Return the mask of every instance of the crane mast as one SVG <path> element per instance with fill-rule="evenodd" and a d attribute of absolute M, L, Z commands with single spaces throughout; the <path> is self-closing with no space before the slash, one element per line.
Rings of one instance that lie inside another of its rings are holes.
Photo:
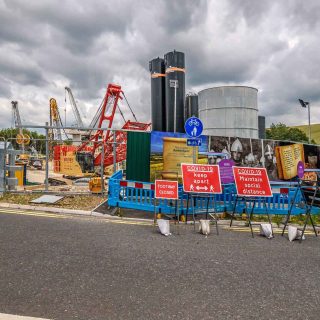
<path fill-rule="evenodd" d="M 88 141 L 82 143 L 82 145 L 78 148 L 77 152 L 82 152 L 86 150 L 90 142 L 93 144 L 90 151 L 93 157 L 94 166 L 101 166 L 102 146 L 104 151 L 104 165 L 106 166 L 111 165 L 114 161 L 119 162 L 125 160 L 126 156 L 126 148 L 127 136 L 126 132 L 120 131 L 116 132 L 100 129 L 104 127 L 111 129 L 117 108 L 124 118 L 123 114 L 118 106 L 118 102 L 124 98 L 127 100 L 120 86 L 115 84 L 109 84 L 102 104 L 98 111 L 97 116 L 94 117 L 93 126 L 97 124 L 98 130 L 92 134 Z M 147 131 L 150 127 L 151 123 L 144 123 L 138 122 L 131 108 L 128 103 L 129 107 L 136 121 L 136 122 L 124 119 L 125 123 L 122 128 L 122 129 L 134 131 L 134 130 Z M 116 152 L 116 159 L 113 159 L 113 146 L 115 141 L 117 143 Z"/>
<path fill-rule="evenodd" d="M 11 100 L 13 117 L 15 128 L 19 127 L 19 132 L 17 135 L 16 140 L 17 144 L 21 145 L 23 152 L 24 150 L 24 146 L 30 143 L 30 136 L 27 134 L 23 134 L 23 131 L 21 127 L 22 124 L 17 101 L 12 101 Z"/>
<path fill-rule="evenodd" d="M 53 98 L 51 98 L 49 102 L 50 104 L 50 125 L 51 127 L 55 127 L 56 135 L 57 140 L 62 141 L 62 136 L 60 127 L 62 127 L 62 123 L 58 108 L 58 106 L 56 100 Z M 49 133 L 51 141 L 53 138 L 54 140 L 54 131 L 55 130 L 51 129 L 51 133 Z"/>
<path fill-rule="evenodd" d="M 77 123 L 77 127 L 79 128 L 83 128 L 84 126 L 83 122 L 81 118 L 79 110 L 77 106 L 72 92 L 70 88 L 69 87 L 65 87 L 65 90 L 68 94 L 71 106 Z"/>
<path fill-rule="evenodd" d="M 18 107 L 18 101 L 11 101 L 12 106 L 12 110 L 13 114 L 14 124 L 17 129 L 18 126 L 19 130 L 19 133 L 22 134 L 21 121 L 21 119 Z"/>

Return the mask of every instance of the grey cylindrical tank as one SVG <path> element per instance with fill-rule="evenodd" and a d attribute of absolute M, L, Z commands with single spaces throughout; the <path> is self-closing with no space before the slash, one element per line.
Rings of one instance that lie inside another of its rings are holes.
<path fill-rule="evenodd" d="M 266 139 L 266 133 L 265 120 L 265 116 L 258 116 L 258 127 L 259 135 L 259 139 Z"/>
<path fill-rule="evenodd" d="M 194 94 L 187 94 L 186 98 L 185 107 L 185 121 L 192 116 L 198 117 L 198 95 Z"/>
<path fill-rule="evenodd" d="M 166 131 L 171 132 L 184 132 L 184 114 L 185 92 L 185 58 L 184 53 L 176 51 L 166 53 L 164 57 L 165 63 L 166 81 Z M 176 80 L 178 86 L 175 90 L 174 84 Z"/>
<path fill-rule="evenodd" d="M 207 135 L 224 136 L 251 138 L 258 138 L 258 110 L 257 95 L 258 91 L 256 88 L 244 86 L 224 86 L 220 87 L 216 87 L 203 90 L 198 93 L 199 99 L 199 117 L 202 121 L 204 127 L 203 134 Z"/>
<path fill-rule="evenodd" d="M 157 131 L 166 131 L 165 100 L 165 72 L 164 59 L 158 58 L 153 59 L 149 63 L 149 68 L 151 75 L 151 112 L 152 126 L 152 130 Z"/>

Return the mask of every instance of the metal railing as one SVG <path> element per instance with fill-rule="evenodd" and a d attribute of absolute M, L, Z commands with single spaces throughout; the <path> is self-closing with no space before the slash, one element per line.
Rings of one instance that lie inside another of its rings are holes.
<path fill-rule="evenodd" d="M 118 171 L 110 177 L 109 181 L 108 204 L 115 207 L 128 208 L 153 212 L 156 211 L 161 213 L 172 214 L 176 213 L 173 205 L 173 201 L 160 199 L 155 202 L 154 193 L 154 184 L 149 182 L 144 182 L 123 180 L 123 176 L 122 171 Z M 295 193 L 297 187 L 295 183 L 277 182 L 271 182 L 271 186 L 273 190 L 273 196 L 267 198 L 266 203 L 267 208 L 270 214 L 283 215 L 287 215 L 291 204 L 294 204 L 292 208 L 292 214 L 297 215 L 302 214 L 306 211 L 303 207 L 302 196 L 300 192 Z M 207 206 L 210 210 L 214 209 L 215 212 L 231 212 L 235 209 L 235 213 L 243 213 L 247 204 L 247 208 L 252 208 L 253 200 L 242 198 L 237 201 L 236 209 L 234 207 L 236 196 L 236 189 L 234 184 L 225 184 L 223 187 L 223 193 L 212 195 L 207 203 L 207 198 L 203 199 L 199 196 L 195 203 L 195 210 L 206 210 Z M 191 204 L 187 193 L 183 192 L 181 184 L 179 187 L 179 200 L 178 202 L 179 214 L 192 214 Z M 253 205 L 255 205 L 254 214 L 265 214 L 266 211 L 263 198 L 257 198 Z M 320 210 L 315 210 L 313 214 L 319 214 Z"/>
<path fill-rule="evenodd" d="M 46 138 L 31 138 L 31 142 L 34 148 L 38 151 L 39 155 L 38 159 L 34 158 L 29 145 L 24 144 L 24 147 L 17 147 L 16 152 L 19 148 L 21 152 L 26 155 L 25 160 L 18 156 L 16 160 L 21 166 L 25 165 L 25 178 L 27 183 L 10 190 L 6 187 L 7 183 L 6 178 L 7 169 L 5 169 L 9 153 L 7 149 L 7 143 L 17 145 L 17 138 L 8 138 L 0 137 L 0 139 L 3 143 L 3 148 L 2 152 L 3 156 L 0 161 L 2 162 L 3 173 L 0 177 L 2 183 L 0 183 L 0 192 L 9 192 L 22 193 L 26 192 L 35 193 L 75 194 L 92 193 L 89 189 L 89 184 L 80 186 L 77 180 L 67 179 L 73 177 L 66 177 L 65 172 L 59 171 L 61 163 L 56 165 L 61 159 L 54 159 L 54 147 L 71 143 L 68 140 L 64 141 L 49 139 L 48 130 L 53 127 L 47 126 L 22 126 L 28 128 L 33 127 L 45 129 L 46 133 Z M 125 143 L 113 140 L 105 143 L 109 150 L 113 150 L 107 155 L 114 160 L 108 161 L 108 169 L 105 165 L 105 146 L 100 141 L 96 142 L 88 140 L 73 140 L 72 143 L 79 144 L 86 142 L 91 146 L 95 143 L 100 144 L 99 150 L 101 153 L 101 158 L 100 165 L 93 166 L 93 171 L 88 179 L 85 171 L 81 176 L 73 178 L 82 178 L 88 182 L 89 178 L 93 176 L 98 180 L 100 177 L 101 193 L 105 197 L 107 190 L 106 178 L 109 174 L 105 174 L 107 168 L 110 175 L 117 171 L 121 163 L 117 163 L 117 148 Z M 29 160 L 31 159 L 41 163 L 36 169 Z M 73 150 L 76 155 L 76 147 L 74 145 Z M 117 130 L 112 130 L 116 137 Z M 63 185 L 63 181 L 67 181 L 67 185 Z M 40 146 L 43 147 L 40 153 Z"/>

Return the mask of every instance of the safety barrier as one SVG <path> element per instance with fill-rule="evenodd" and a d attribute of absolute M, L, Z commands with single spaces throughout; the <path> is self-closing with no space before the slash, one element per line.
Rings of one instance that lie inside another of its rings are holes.
<path fill-rule="evenodd" d="M 154 196 L 154 184 L 149 182 L 142 182 L 123 180 L 123 176 L 122 171 L 118 171 L 109 178 L 108 204 L 111 206 L 149 211 L 154 212 L 155 208 L 158 213 L 175 214 L 175 200 L 168 200 L 156 199 L 156 207 Z M 266 204 L 270 214 L 285 215 L 287 214 L 291 204 L 294 202 L 291 214 L 296 215 L 304 213 L 302 197 L 300 190 L 296 193 L 296 184 L 292 183 L 278 182 L 271 182 L 271 186 L 273 190 L 273 196 L 266 199 Z M 234 184 L 227 184 L 223 186 L 223 193 L 214 195 L 209 198 L 208 206 L 210 209 L 214 208 L 215 212 L 233 212 L 236 195 L 236 189 Z M 180 215 L 186 213 L 188 206 L 188 194 L 183 192 L 181 184 L 179 187 L 179 195 L 178 206 Z M 246 205 L 250 209 L 253 202 L 247 199 L 241 199 L 237 200 L 236 213 L 243 213 Z M 265 206 L 262 198 L 258 198 L 255 202 L 254 214 L 265 214 Z M 200 197 L 196 200 L 195 207 L 196 210 L 205 210 L 207 206 L 207 200 Z M 192 214 L 191 201 L 189 201 L 189 207 L 188 214 Z M 320 213 L 318 210 L 312 213 Z"/>

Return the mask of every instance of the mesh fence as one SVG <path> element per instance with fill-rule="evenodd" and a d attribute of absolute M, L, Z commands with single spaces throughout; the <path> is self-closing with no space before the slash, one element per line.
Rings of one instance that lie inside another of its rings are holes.
<path fill-rule="evenodd" d="M 0 162 L 5 173 L 3 176 L 0 176 L 4 191 L 11 192 L 46 192 L 61 193 L 88 194 L 95 193 L 106 194 L 108 190 L 106 181 L 114 172 L 120 169 L 125 169 L 126 151 L 126 142 L 122 140 L 103 143 L 86 139 L 67 141 L 47 139 L 29 139 L 29 141 L 17 138 L 11 138 L 6 140 L 0 137 L 1 153 Z M 118 133 L 115 131 L 116 136 L 126 134 L 123 132 Z M 12 178 L 10 184 L 8 184 L 8 177 Z"/>

